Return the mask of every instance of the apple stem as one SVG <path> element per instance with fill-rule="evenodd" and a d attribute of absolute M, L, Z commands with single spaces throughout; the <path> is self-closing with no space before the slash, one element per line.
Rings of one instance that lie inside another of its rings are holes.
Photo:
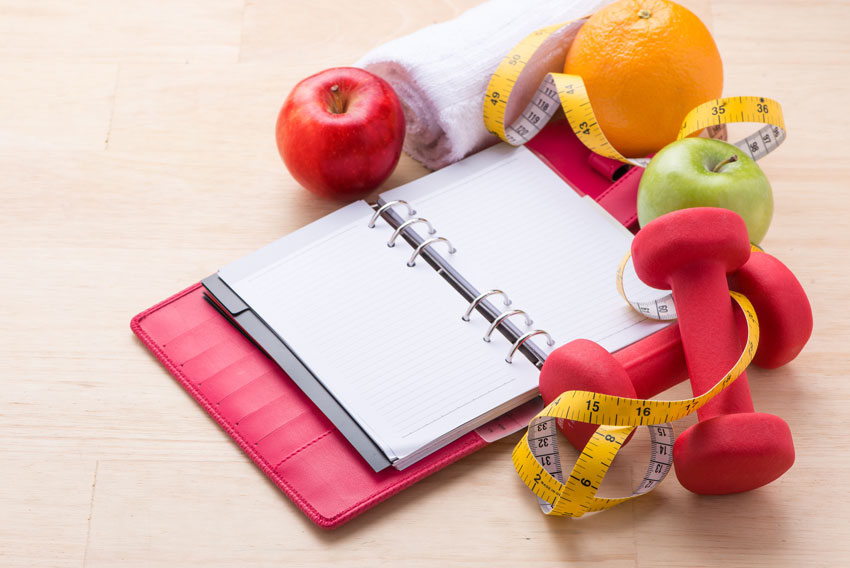
<path fill-rule="evenodd" d="M 732 155 L 732 156 L 722 161 L 714 167 L 712 171 L 716 173 L 724 166 L 730 163 L 732 163 L 738 161 L 738 156 L 736 155 Z"/>
<path fill-rule="evenodd" d="M 332 94 L 331 101 L 331 109 L 334 114 L 343 114 L 345 111 L 345 106 L 339 93 L 339 86 L 335 84 L 330 88 Z"/>

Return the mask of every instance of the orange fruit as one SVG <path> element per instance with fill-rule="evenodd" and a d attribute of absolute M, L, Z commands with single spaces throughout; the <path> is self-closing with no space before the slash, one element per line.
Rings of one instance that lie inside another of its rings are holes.
<path fill-rule="evenodd" d="M 578 32 L 568 52 L 564 72 L 581 76 L 602 131 L 614 148 L 627 157 L 642 157 L 657 151 L 676 139 L 679 128 L 687 113 L 699 104 L 720 97 L 723 84 L 722 62 L 714 40 L 704 24 L 688 9 L 667 0 L 619 0 L 594 13 Z"/>

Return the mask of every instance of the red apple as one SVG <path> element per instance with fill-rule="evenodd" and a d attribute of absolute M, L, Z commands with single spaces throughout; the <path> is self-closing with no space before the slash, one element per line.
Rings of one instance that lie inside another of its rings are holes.
<path fill-rule="evenodd" d="M 397 95 L 389 84 L 378 76 L 358 68 L 342 67 L 328 69 L 303 80 L 294 87 L 281 108 L 276 125 L 276 137 L 279 153 L 292 176 L 304 187 L 320 196 L 339 199 L 358 198 L 376 188 L 388 178 L 399 160 L 405 131 L 403 111 Z"/>

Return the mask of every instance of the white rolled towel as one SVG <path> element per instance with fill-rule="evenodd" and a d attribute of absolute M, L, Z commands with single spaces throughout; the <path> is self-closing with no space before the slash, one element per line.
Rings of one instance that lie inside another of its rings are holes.
<path fill-rule="evenodd" d="M 453 20 L 428 26 L 413 33 L 388 42 L 371 51 L 354 64 L 388 80 L 401 99 L 407 124 L 404 150 L 432 171 L 441 168 L 496 142 L 497 138 L 486 131 L 482 116 L 483 98 L 491 76 L 502 59 L 521 39 L 537 29 L 589 15 L 609 0 L 490 0 L 468 10 Z M 532 77 L 525 89 L 535 90 L 545 72 L 558 69 L 563 63 L 568 45 L 555 37 L 545 45 L 545 56 L 534 61 L 537 73 L 524 73 L 523 78 Z"/>

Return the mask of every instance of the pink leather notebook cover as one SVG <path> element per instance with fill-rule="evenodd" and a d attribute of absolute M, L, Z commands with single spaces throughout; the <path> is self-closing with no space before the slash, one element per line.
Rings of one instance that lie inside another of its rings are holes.
<path fill-rule="evenodd" d="M 203 287 L 198 283 L 135 316 L 131 322 L 131 329 L 183 387 L 282 491 L 318 526 L 328 528 L 337 527 L 419 480 L 483 447 L 487 443 L 473 432 L 401 472 L 390 467 L 376 474 L 330 422 L 279 367 L 203 299 Z M 528 146 L 580 193 L 591 195 L 624 225 L 636 228 L 635 201 L 639 173 L 635 167 L 613 184 L 609 175 L 619 164 L 591 154 L 576 138 L 565 122 L 556 122 L 547 126 Z"/>
<path fill-rule="evenodd" d="M 389 468 L 377 474 L 280 368 L 204 300 L 202 286 L 196 284 L 134 317 L 131 322 L 131 329 L 187 391 L 279 488 L 318 526 L 333 529 L 428 475 L 484 446 L 485 442 L 476 433 L 471 433 L 403 471 Z"/>

